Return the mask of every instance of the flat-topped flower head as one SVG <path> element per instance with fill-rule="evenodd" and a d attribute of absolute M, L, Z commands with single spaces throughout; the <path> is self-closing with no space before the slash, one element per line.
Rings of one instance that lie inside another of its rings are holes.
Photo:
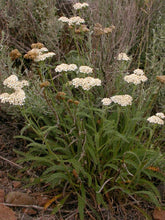
<path fill-rule="evenodd" d="M 144 75 L 139 76 L 141 75 L 131 74 L 129 75 L 128 75 L 124 77 L 124 81 L 126 81 L 128 83 L 132 83 L 136 85 L 137 85 L 148 80 L 148 78 Z"/>
<path fill-rule="evenodd" d="M 26 95 L 25 97 L 25 93 L 22 89 L 18 89 L 20 90 L 17 90 L 13 93 L 11 94 L 8 101 L 10 104 L 17 105 L 23 105 L 25 101 Z"/>
<path fill-rule="evenodd" d="M 58 72 L 66 72 L 68 69 L 68 64 L 63 63 L 61 64 L 56 66 L 55 71 Z"/>
<path fill-rule="evenodd" d="M 17 90 L 21 89 L 26 86 L 29 86 L 29 82 L 27 80 L 21 80 L 23 81 L 18 81 L 11 87 L 15 90 Z"/>
<path fill-rule="evenodd" d="M 113 101 L 109 98 L 103 98 L 101 101 L 104 106 L 107 106 L 111 104 L 112 102 Z"/>
<path fill-rule="evenodd" d="M 61 64 L 56 66 L 55 71 L 58 72 L 62 72 L 75 71 L 77 69 L 77 65 L 75 64 L 67 64 L 63 63 Z"/>
<path fill-rule="evenodd" d="M 79 10 L 90 6 L 89 5 L 88 3 L 75 3 L 73 6 L 73 7 L 75 10 Z"/>
<path fill-rule="evenodd" d="M 69 18 L 68 18 L 64 16 L 63 16 L 58 19 L 58 20 L 64 23 L 68 23 L 69 22 Z"/>
<path fill-rule="evenodd" d="M 72 85 L 76 88 L 77 88 L 82 85 L 83 78 L 74 78 L 71 82 L 70 80 L 70 85 Z"/>
<path fill-rule="evenodd" d="M 157 115 L 155 116 L 157 116 L 162 119 L 165 119 L 165 117 L 164 113 L 160 112 L 155 114 Z"/>
<path fill-rule="evenodd" d="M 15 105 L 23 105 L 25 101 L 26 95 L 25 97 L 25 92 L 21 89 L 16 90 L 13 94 L 12 92 L 12 94 L 4 93 L 0 95 L 0 97 L 1 103 L 9 103 Z"/>
<path fill-rule="evenodd" d="M 120 53 L 119 55 L 118 53 L 117 60 L 129 61 L 130 59 L 127 55 L 126 53 Z"/>
<path fill-rule="evenodd" d="M 54 56 L 56 54 L 53 52 L 49 52 L 47 53 L 46 53 L 39 55 L 35 58 L 34 57 L 34 62 L 38 62 L 46 60 L 48 58 L 50 58 Z"/>
<path fill-rule="evenodd" d="M 93 73 L 93 68 L 92 68 L 88 66 L 80 66 L 79 69 L 80 73 L 84 73 L 89 74 Z"/>
<path fill-rule="evenodd" d="M 18 77 L 17 76 L 13 74 L 14 75 L 9 76 L 8 78 L 3 81 L 3 85 L 7 86 L 9 88 L 13 88 L 17 82 L 18 81 Z"/>
<path fill-rule="evenodd" d="M 17 90 L 23 88 L 25 86 L 29 86 L 29 82 L 25 80 L 19 81 L 17 76 L 16 75 L 12 75 L 10 76 L 6 79 L 4 80 L 3 85 L 8 86 L 6 87 L 11 88 Z"/>
<path fill-rule="evenodd" d="M 164 125 L 164 121 L 159 117 L 155 115 L 154 115 L 150 117 L 146 120 L 150 123 L 161 125 Z"/>
<path fill-rule="evenodd" d="M 76 88 L 80 87 L 79 86 L 83 88 L 83 90 L 87 90 L 87 91 L 91 89 L 92 87 L 97 86 L 101 86 L 101 80 L 96 78 L 91 77 L 87 77 L 85 78 L 76 78 L 72 80 L 70 84 L 74 86 Z"/>
<path fill-rule="evenodd" d="M 144 75 L 144 71 L 141 69 L 136 69 L 132 72 L 135 74 L 139 76 L 140 76 Z"/>
<path fill-rule="evenodd" d="M 76 17 L 71 17 L 68 22 L 68 24 L 72 26 L 73 25 L 79 25 L 85 23 L 85 20 L 82 18 L 78 16 L 74 16 Z"/>
<path fill-rule="evenodd" d="M 10 95 L 11 94 L 6 93 L 2 93 L 1 95 L 0 93 L 0 97 L 1 103 L 5 103 L 8 102 Z"/>
<path fill-rule="evenodd" d="M 77 69 L 77 65 L 75 64 L 69 64 L 68 67 L 68 71 L 75 71 Z"/>
<path fill-rule="evenodd" d="M 127 95 L 116 95 L 111 97 L 111 99 L 113 102 L 118 104 L 122 106 L 132 105 L 132 102 L 133 98 L 129 95 L 125 94 Z"/>

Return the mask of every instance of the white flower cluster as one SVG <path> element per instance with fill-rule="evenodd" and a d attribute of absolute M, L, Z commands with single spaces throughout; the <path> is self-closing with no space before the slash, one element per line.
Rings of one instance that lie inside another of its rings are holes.
<path fill-rule="evenodd" d="M 48 52 L 48 49 L 47 48 L 43 46 L 42 48 L 33 48 L 24 55 L 25 60 L 26 59 L 31 59 L 35 61 L 36 62 L 43 61 L 48 58 L 53 56 L 56 54 L 53 52 Z"/>
<path fill-rule="evenodd" d="M 140 76 L 144 75 L 144 71 L 141 69 L 136 69 L 132 72 L 135 74 L 139 76 Z"/>
<path fill-rule="evenodd" d="M 14 75 L 9 76 L 8 78 L 3 81 L 3 85 L 9 87 L 7 88 L 11 88 L 17 90 L 21 89 L 25 86 L 29 86 L 29 85 L 28 81 L 25 80 L 19 81 L 17 76 L 13 74 Z"/>
<path fill-rule="evenodd" d="M 148 79 L 144 74 L 143 70 L 139 69 L 135 69 L 137 70 L 134 70 L 134 73 L 126 76 L 124 77 L 124 81 L 126 81 L 128 83 L 134 83 L 132 84 L 137 85 L 143 82 L 146 82 Z"/>
<path fill-rule="evenodd" d="M 132 103 L 133 98 L 129 95 L 125 94 L 127 95 L 116 95 L 109 98 L 103 98 L 101 101 L 103 105 L 109 105 L 113 102 L 118 104 L 122 106 L 124 106 L 131 105 Z"/>
<path fill-rule="evenodd" d="M 25 86 L 29 86 L 29 85 L 28 81 L 24 80 L 20 81 L 18 81 L 18 77 L 15 75 L 11 75 L 11 76 L 4 80 L 3 85 L 8 86 L 6 87 L 11 88 L 15 90 L 16 91 L 11 94 L 5 93 L 4 93 L 0 95 L 0 97 L 1 103 L 5 103 L 7 102 L 14 105 L 23 105 L 26 97 L 25 94 L 25 92 L 21 89 Z"/>
<path fill-rule="evenodd" d="M 93 68 L 92 68 L 88 66 L 80 66 L 79 68 L 79 72 L 82 73 L 90 74 L 93 73 Z"/>
<path fill-rule="evenodd" d="M 64 23 L 69 23 L 69 18 L 68 18 L 64 16 L 63 16 L 58 19 L 58 20 Z"/>
<path fill-rule="evenodd" d="M 56 72 L 64 72 L 75 71 L 77 69 L 77 65 L 75 64 L 68 64 L 62 63 L 64 64 L 57 65 L 55 69 Z"/>
<path fill-rule="evenodd" d="M 164 113 L 160 112 L 155 114 L 157 115 L 155 116 L 157 116 L 162 119 L 165 119 L 165 117 Z"/>
<path fill-rule="evenodd" d="M 73 7 L 75 10 L 79 10 L 83 8 L 89 7 L 89 4 L 87 3 L 75 3 L 73 6 Z"/>
<path fill-rule="evenodd" d="M 82 18 L 78 16 L 73 17 L 69 18 L 63 16 L 58 19 L 58 20 L 64 23 L 69 23 L 67 24 L 72 26 L 73 25 L 79 25 L 85 23 L 85 20 Z"/>
<path fill-rule="evenodd" d="M 129 95 L 114 95 L 116 96 L 112 96 L 111 99 L 113 102 L 119 104 L 119 105 L 124 106 L 131 105 L 132 104 L 132 100 L 133 100 L 131 96 Z"/>
<path fill-rule="evenodd" d="M 164 125 L 164 123 L 163 119 L 165 119 L 165 117 L 164 113 L 160 112 L 161 113 L 156 113 L 156 115 L 154 115 L 148 118 L 147 121 L 154 124 Z"/>
<path fill-rule="evenodd" d="M 118 53 L 117 60 L 129 61 L 130 59 L 127 55 L 126 53 L 120 53 L 119 55 Z"/>
<path fill-rule="evenodd" d="M 96 86 L 101 86 L 101 80 L 97 78 L 89 77 L 85 77 L 87 78 L 77 78 L 73 79 L 70 83 L 70 85 L 72 85 L 76 88 L 80 87 L 79 86 L 83 88 L 83 89 L 88 91 L 89 90 L 93 87 Z"/>
<path fill-rule="evenodd" d="M 56 54 L 53 52 L 47 52 L 49 53 L 40 54 L 35 58 L 34 59 L 35 62 L 43 61 L 48 58 L 52 57 Z M 41 47 L 41 49 L 42 49 L 42 48 Z"/>
<path fill-rule="evenodd" d="M 104 98 L 101 100 L 102 104 L 106 106 L 111 104 L 112 102 L 113 101 L 109 98 Z"/>

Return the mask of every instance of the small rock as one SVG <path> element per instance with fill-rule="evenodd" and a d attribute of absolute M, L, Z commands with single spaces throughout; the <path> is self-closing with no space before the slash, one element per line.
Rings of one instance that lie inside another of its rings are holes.
<path fill-rule="evenodd" d="M 18 205 L 35 205 L 35 199 L 27 194 L 26 193 L 16 192 L 9 192 L 6 197 L 6 203 L 8 203 Z"/>
<path fill-rule="evenodd" d="M 24 208 L 23 207 L 22 212 L 27 214 L 28 215 L 36 215 L 37 213 L 37 211 L 31 208 Z"/>
<path fill-rule="evenodd" d="M 14 212 L 13 211 L 13 210 L 4 205 L 0 204 L 0 220 L 17 220 L 17 219 Z"/>
<path fill-rule="evenodd" d="M 0 203 L 3 203 L 4 201 L 5 193 L 3 189 L 0 189 Z"/>
<path fill-rule="evenodd" d="M 153 213 L 154 220 L 164 220 L 165 218 L 165 210 L 160 209 L 156 208 L 155 209 Z"/>
<path fill-rule="evenodd" d="M 21 182 L 19 181 L 13 181 L 13 183 L 12 183 L 14 188 L 19 188 L 21 186 Z"/>

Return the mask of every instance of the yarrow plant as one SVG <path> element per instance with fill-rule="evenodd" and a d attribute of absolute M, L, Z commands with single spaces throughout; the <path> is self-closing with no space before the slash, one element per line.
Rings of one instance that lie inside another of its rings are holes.
<path fill-rule="evenodd" d="M 160 205 L 160 196 L 158 191 L 153 182 L 153 179 L 159 182 L 164 180 L 164 175 L 162 171 L 164 156 L 157 145 L 162 136 L 162 127 L 156 125 L 152 126 L 149 123 L 164 125 L 165 113 L 159 112 L 149 118 L 148 113 L 153 111 L 156 98 L 155 94 L 150 94 L 155 90 L 151 88 L 145 89 L 141 87 L 134 87 L 139 92 L 137 95 L 133 92 L 131 93 L 130 87 L 125 85 L 124 81 L 137 85 L 148 80 L 144 73 L 141 69 L 134 70 L 133 74 L 128 76 L 123 81 L 123 74 L 129 71 L 129 64 L 133 68 L 134 63 L 128 62 L 117 62 L 117 67 L 120 70 L 115 72 L 114 85 L 112 83 L 112 88 L 105 87 L 106 82 L 111 86 L 111 81 L 107 77 L 107 72 L 104 72 L 105 63 L 102 60 L 104 56 L 99 56 L 99 65 L 95 66 L 91 58 L 93 53 L 93 45 L 89 50 L 84 47 L 80 51 L 81 41 L 88 42 L 91 37 L 93 41 L 99 42 L 98 48 L 103 54 L 108 44 L 100 45 L 100 35 L 105 43 L 107 36 L 101 36 L 110 33 L 116 28 L 112 25 L 104 29 L 101 24 L 92 25 L 93 31 L 85 36 L 76 34 L 88 29 L 84 24 L 85 20 L 78 16 L 69 18 L 63 16 L 58 20 L 71 26 L 71 44 L 69 46 L 69 53 L 62 56 L 64 59 L 59 62 L 62 64 L 56 65 L 59 60 L 54 64 L 47 64 L 43 62 L 33 66 L 33 72 L 39 74 L 40 79 L 37 74 L 37 82 L 34 82 L 34 88 L 29 88 L 28 93 L 28 100 L 22 87 L 28 86 L 28 82 L 23 80 L 19 81 L 17 76 L 12 76 L 4 81 L 3 85 L 15 90 L 12 94 L 4 93 L 0 95 L 0 99 L 2 103 L 8 103 L 14 105 L 23 105 L 26 99 L 29 103 L 20 109 L 26 121 L 26 126 L 22 129 L 20 138 L 28 139 L 27 149 L 30 149 L 26 153 L 18 152 L 21 156 L 20 163 L 26 162 L 40 176 L 31 184 L 44 184 L 50 188 L 56 188 L 58 203 L 53 210 L 55 214 L 59 209 L 60 217 L 62 216 L 60 210 L 66 204 L 66 208 L 70 207 L 71 202 L 67 199 L 76 197 L 78 214 L 77 218 L 81 220 L 87 219 L 91 217 L 101 219 L 104 214 L 102 210 L 109 212 L 109 206 L 117 206 L 117 202 L 122 202 L 127 203 L 130 198 L 136 202 L 140 197 L 154 203 L 158 208 Z M 31 49 L 23 58 L 30 59 L 36 62 L 43 61 L 48 57 L 55 56 L 41 43 L 31 44 Z M 130 61 L 130 58 L 124 53 L 120 53 L 116 60 Z M 24 136 L 24 131 L 28 128 L 27 135 L 32 131 L 31 137 Z M 83 4 L 78 3 L 74 10 L 79 10 Z M 95 77 L 89 76 L 85 74 L 93 74 L 94 69 L 99 71 L 94 73 Z M 91 63 L 93 68 L 81 64 Z M 88 208 L 91 210 L 88 217 Z M 101 206 L 101 216 L 99 216 L 100 208 Z M 157 168 L 155 170 L 151 169 L 153 167 Z M 15 54 L 18 55 L 17 50 Z"/>

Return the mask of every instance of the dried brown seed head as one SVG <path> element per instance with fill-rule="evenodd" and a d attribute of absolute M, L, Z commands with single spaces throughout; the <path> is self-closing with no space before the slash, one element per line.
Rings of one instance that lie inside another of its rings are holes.
<path fill-rule="evenodd" d="M 43 44 L 39 42 L 37 43 L 35 43 L 31 44 L 31 48 L 34 49 L 32 48 L 36 48 L 40 49 L 44 47 L 44 44 Z"/>
<path fill-rule="evenodd" d="M 65 99 L 66 93 L 64 92 L 58 92 L 56 96 L 56 99 L 61 100 L 59 99 L 64 100 Z"/>
<path fill-rule="evenodd" d="M 50 84 L 51 83 L 47 81 L 43 81 L 45 82 L 40 83 L 40 87 L 43 88 L 44 87 L 48 87 Z"/>
<path fill-rule="evenodd" d="M 13 61 L 18 58 L 22 56 L 20 52 L 16 49 L 12 50 L 10 53 L 10 57 L 12 61 Z"/>
<path fill-rule="evenodd" d="M 156 79 L 163 84 L 165 84 L 165 75 L 161 76 L 157 76 Z"/>

